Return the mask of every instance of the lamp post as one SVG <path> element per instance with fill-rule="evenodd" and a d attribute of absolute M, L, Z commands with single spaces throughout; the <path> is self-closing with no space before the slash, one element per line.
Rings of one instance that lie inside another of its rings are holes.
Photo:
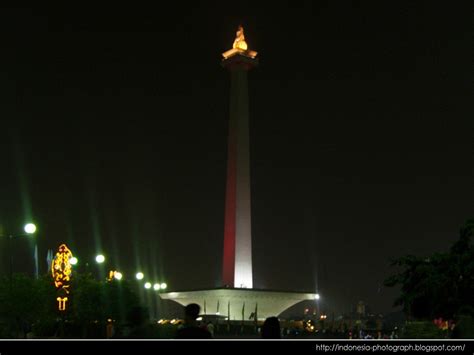
<path fill-rule="evenodd" d="M 317 316 L 319 316 L 320 310 L 319 311 L 319 306 L 320 294 L 318 293 L 316 293 L 314 297 L 314 298 L 316 302 L 316 310 Z"/>
<path fill-rule="evenodd" d="M 99 280 L 104 280 L 107 276 L 107 274 L 105 268 L 106 257 L 102 254 L 99 254 L 95 256 L 95 260 L 97 267 L 97 269 Z"/>
<path fill-rule="evenodd" d="M 12 289 L 13 271 L 13 253 L 12 242 L 13 238 L 17 238 L 27 236 L 33 235 L 36 231 L 36 227 L 35 224 L 31 223 L 27 223 L 24 227 L 24 234 L 19 234 L 15 235 L 11 234 L 8 235 L 9 243 L 8 247 L 10 255 L 10 268 L 9 272 L 10 284 L 10 289 Z M 35 262 L 36 264 L 36 259 Z"/>

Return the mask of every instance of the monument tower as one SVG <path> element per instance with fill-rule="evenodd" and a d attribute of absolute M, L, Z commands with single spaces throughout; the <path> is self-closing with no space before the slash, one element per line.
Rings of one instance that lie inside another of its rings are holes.
<path fill-rule="evenodd" d="M 251 224 L 251 202 L 250 179 L 248 87 L 247 80 L 248 71 L 258 65 L 257 52 L 248 49 L 245 40 L 243 28 L 239 26 L 232 49 L 222 53 L 223 58 L 222 63 L 223 67 L 229 70 L 231 78 L 230 99 L 230 113 L 228 137 L 227 174 L 225 205 L 225 217 L 223 259 L 223 287 L 211 289 L 205 289 L 159 293 L 162 299 L 173 301 L 185 306 L 192 302 L 200 305 L 204 315 L 220 317 L 224 320 L 233 321 L 238 320 L 240 325 L 245 321 L 252 322 L 281 314 L 286 309 L 304 300 L 315 300 L 316 294 L 307 292 L 265 290 L 253 288 Z"/>
<path fill-rule="evenodd" d="M 248 91 L 247 72 L 258 64 L 257 53 L 248 49 L 242 26 L 239 27 L 233 44 L 233 48 L 223 53 L 222 65 L 230 71 L 231 80 L 230 99 L 230 109 L 227 162 L 227 174 L 225 204 L 225 216 L 223 262 L 223 282 L 226 286 L 238 288 L 253 288 L 252 261 L 251 212 L 250 170 L 249 149 L 249 128 Z"/>

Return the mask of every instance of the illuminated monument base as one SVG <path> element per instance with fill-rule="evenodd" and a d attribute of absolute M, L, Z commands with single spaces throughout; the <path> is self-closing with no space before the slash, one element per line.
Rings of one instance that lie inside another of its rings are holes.
<path fill-rule="evenodd" d="M 256 310 L 257 312 L 257 319 L 262 320 L 272 316 L 278 316 L 290 307 L 302 301 L 315 299 L 316 294 L 310 293 L 286 292 L 238 288 L 220 288 L 222 289 L 199 290 L 193 291 L 160 293 L 162 299 L 174 301 L 184 306 L 193 303 L 199 304 L 201 308 L 201 315 L 219 315 L 225 317 L 230 317 L 230 320 L 252 320 Z"/>

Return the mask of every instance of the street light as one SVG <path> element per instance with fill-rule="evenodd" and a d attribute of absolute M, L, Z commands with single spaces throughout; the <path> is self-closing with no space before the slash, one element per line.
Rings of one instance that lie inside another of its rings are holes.
<path fill-rule="evenodd" d="M 146 282 L 144 285 L 145 289 L 150 289 L 152 286 L 150 282 Z"/>
<path fill-rule="evenodd" d="M 167 288 L 167 284 L 165 283 L 161 283 L 160 287 L 163 291 L 164 290 Z"/>
<path fill-rule="evenodd" d="M 76 265 L 78 263 L 78 259 L 75 257 L 73 257 L 69 259 L 69 263 L 72 265 Z"/>
<path fill-rule="evenodd" d="M 318 293 L 316 293 L 314 297 L 316 302 L 316 311 L 318 315 L 320 311 L 319 306 L 320 294 Z"/>
<path fill-rule="evenodd" d="M 101 254 L 97 255 L 95 259 L 98 264 L 101 264 L 105 262 L 105 256 Z"/>
<path fill-rule="evenodd" d="M 24 227 L 24 231 L 28 234 L 34 234 L 36 231 L 36 225 L 32 223 L 27 223 Z"/>
<path fill-rule="evenodd" d="M 28 223 L 24 225 L 24 230 L 26 234 L 20 234 L 16 235 L 10 234 L 8 235 L 9 243 L 8 242 L 9 246 L 8 245 L 10 257 L 10 288 L 12 287 L 13 269 L 13 258 L 12 239 L 14 238 L 18 238 L 20 237 L 33 235 L 36 231 L 36 225 L 32 223 Z M 36 254 L 35 257 L 35 263 L 37 266 L 36 258 Z"/>
<path fill-rule="evenodd" d="M 135 276 L 137 280 L 142 280 L 144 278 L 144 274 L 141 272 L 137 272 Z"/>
<path fill-rule="evenodd" d="M 117 271 L 114 273 L 114 277 L 115 279 L 120 281 L 121 280 L 123 276 L 122 273 L 121 273 Z"/>
<path fill-rule="evenodd" d="M 156 291 L 160 290 L 160 286 L 161 288 L 160 284 L 157 283 L 153 285 L 154 290 Z"/>

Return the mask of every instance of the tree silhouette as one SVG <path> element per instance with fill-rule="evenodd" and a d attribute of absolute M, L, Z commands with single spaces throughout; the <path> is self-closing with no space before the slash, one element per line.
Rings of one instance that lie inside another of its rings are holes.
<path fill-rule="evenodd" d="M 401 305 L 409 318 L 422 319 L 433 319 L 437 317 L 453 318 L 461 314 L 473 315 L 472 301 L 474 297 L 474 249 L 472 245 L 472 238 L 474 234 L 474 219 L 469 219 L 460 231 L 460 238 L 455 242 L 447 253 L 436 253 L 426 258 L 410 255 L 402 257 L 392 262 L 392 266 L 400 267 L 401 271 L 387 278 L 384 283 L 388 287 L 399 285 L 401 294 L 395 301 L 396 306 Z"/>
<path fill-rule="evenodd" d="M 58 336 L 59 320 L 66 321 L 68 330 L 65 335 L 88 337 L 89 335 L 100 336 L 105 335 L 105 325 L 108 319 L 112 319 L 117 325 L 128 322 L 129 314 L 140 307 L 138 297 L 133 291 L 131 286 L 126 280 L 98 281 L 89 274 L 75 273 L 71 283 L 69 298 L 65 312 L 58 312 L 57 293 L 50 275 L 45 275 L 37 279 L 21 274 L 14 274 L 11 281 L 7 278 L 0 279 L 0 319 L 2 323 L 0 338 L 24 337 L 26 332 L 31 326 L 38 337 L 45 337 Z"/>

